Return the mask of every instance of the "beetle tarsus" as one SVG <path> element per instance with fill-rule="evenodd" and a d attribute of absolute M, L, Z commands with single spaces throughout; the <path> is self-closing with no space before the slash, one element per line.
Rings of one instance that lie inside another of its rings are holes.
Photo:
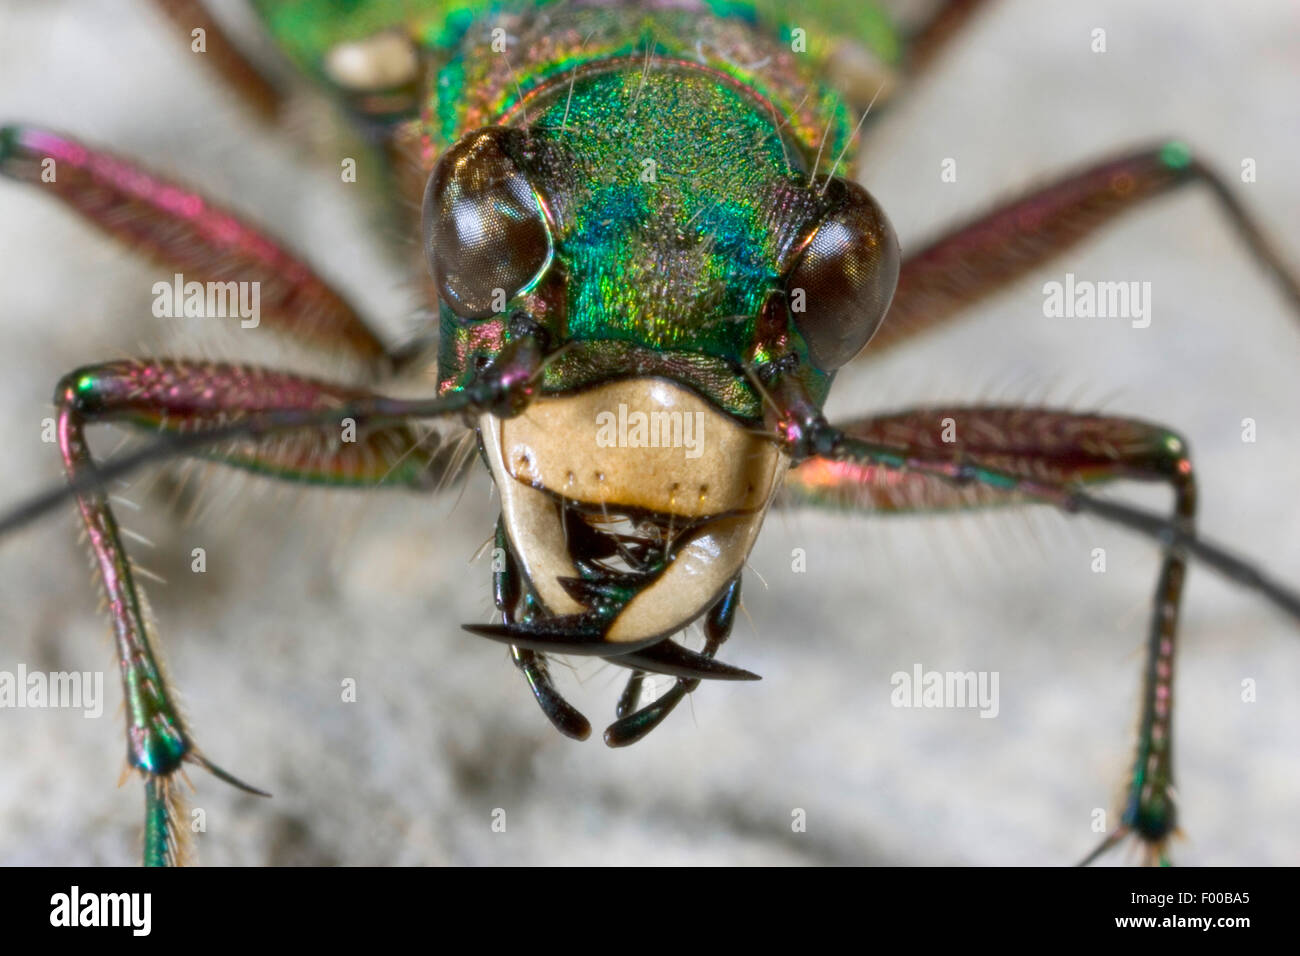
<path fill-rule="evenodd" d="M 1167 851 L 1167 841 L 1165 837 L 1153 839 L 1142 836 L 1139 831 L 1127 825 L 1121 825 L 1116 831 L 1106 836 L 1100 844 L 1076 865 L 1080 867 L 1089 866 L 1129 837 L 1134 837 L 1140 844 L 1143 866 L 1153 866 L 1168 867 L 1173 865 Z"/>

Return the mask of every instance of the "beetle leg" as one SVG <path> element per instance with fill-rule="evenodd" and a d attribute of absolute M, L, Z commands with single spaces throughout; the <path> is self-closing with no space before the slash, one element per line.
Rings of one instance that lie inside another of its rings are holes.
<path fill-rule="evenodd" d="M 384 345 L 345 298 L 277 240 L 195 191 L 146 170 L 131 161 L 88 146 L 68 137 L 32 125 L 0 126 L 0 174 L 40 187 L 108 234 L 173 273 L 183 275 L 183 282 L 250 282 L 258 291 L 259 321 L 300 343 L 346 358 L 372 372 L 383 371 L 391 362 Z M 45 179 L 46 162 L 53 162 L 54 178 Z"/>
<path fill-rule="evenodd" d="M 639 699 L 643 677 L 642 671 L 634 671 L 620 697 L 616 714 L 618 719 L 607 728 L 604 734 L 605 743 L 611 747 L 627 746 L 638 741 L 660 724 L 686 696 L 697 688 L 700 682 L 699 678 L 678 678 L 665 693 L 635 712 L 630 712 Z M 706 642 L 701 654 L 711 660 L 730 634 L 739 602 L 740 580 L 738 576 L 725 593 L 706 614 L 703 623 Z"/>
<path fill-rule="evenodd" d="M 275 118 L 282 98 L 276 88 L 252 61 L 248 59 L 209 12 L 202 0 L 154 0 L 154 4 L 184 36 L 188 43 L 195 40 L 193 31 L 202 30 L 205 56 L 199 57 L 216 69 L 241 98 L 261 119 L 269 121 Z"/>
<path fill-rule="evenodd" d="M 169 433 L 188 434 L 268 410 L 331 408 L 361 393 L 282 373 L 213 363 L 157 362 L 115 362 L 76 371 L 63 379 L 56 393 L 58 441 L 68 476 L 84 521 L 111 612 L 126 704 L 128 762 L 144 776 L 146 784 L 145 864 L 162 865 L 183 861 L 182 828 L 178 828 L 174 776 L 186 761 L 202 765 L 223 780 L 260 794 L 206 761 L 196 749 L 180 717 L 152 641 L 142 598 L 104 487 L 85 480 L 97 470 L 83 435 L 86 424 L 118 420 L 157 427 Z M 337 425 L 316 428 L 313 433 L 247 439 L 208 457 L 292 480 L 341 484 L 404 484 L 427 488 L 432 472 L 430 454 L 422 450 L 416 433 L 401 425 L 379 427 L 351 442 L 340 442 Z"/>
<path fill-rule="evenodd" d="M 947 321 L 967 307 L 1023 278 L 1117 218 L 1179 187 L 1199 183 L 1209 187 L 1253 257 L 1276 282 L 1293 309 L 1300 311 L 1300 280 L 1224 181 L 1192 155 L 1184 144 L 1171 142 L 1092 165 L 1015 199 L 951 231 L 903 258 L 894 299 L 878 332 L 854 361 L 862 362 Z"/>
<path fill-rule="evenodd" d="M 867 446 L 896 448 L 900 462 L 888 462 L 862 455 L 811 458 L 788 474 L 789 503 L 884 511 L 930 511 L 1043 500 L 1040 488 L 1052 486 L 1063 489 L 1123 479 L 1166 482 L 1174 490 L 1173 526 L 1189 536 L 1195 535 L 1196 486 L 1186 442 L 1169 429 L 1139 421 L 1041 409 L 1008 407 L 935 407 L 857 420 L 842 427 L 842 432 Z M 1176 812 L 1172 790 L 1172 690 L 1177 621 L 1186 570 L 1186 555 L 1179 547 L 1164 550 L 1149 627 L 1136 756 L 1119 827 L 1085 863 L 1129 833 L 1144 842 L 1151 859 L 1163 859 L 1165 842 L 1176 826 Z"/>
<path fill-rule="evenodd" d="M 146 446 L 93 467 L 70 471 L 65 487 L 40 493 L 0 514 L 0 537 L 45 515 L 69 499 L 105 489 L 110 481 L 124 478 L 146 464 L 188 454 L 215 458 L 261 471 L 261 461 L 243 462 L 240 448 L 277 438 L 292 452 L 296 438 L 326 435 L 335 441 L 355 426 L 380 437 L 390 428 L 401 430 L 410 422 L 433 423 L 435 429 L 465 422 L 465 416 L 493 415 L 505 418 L 521 413 L 529 405 L 544 364 L 543 342 L 533 334 L 526 317 L 514 324 L 515 334 L 469 384 L 434 398 L 396 399 L 282 373 L 218 363 L 184 362 L 117 362 L 72 373 L 60 383 L 55 403 L 86 400 L 87 404 L 77 408 L 79 414 L 95 413 L 105 399 L 129 420 L 160 427 L 163 436 Z M 155 394 L 146 399 L 149 389 L 168 384 L 173 373 L 211 387 L 201 393 Z M 165 414 L 170 400 L 179 400 L 188 428 L 169 427 Z M 393 474 L 405 460 L 408 449 L 381 470 L 376 483 L 402 483 Z M 318 476 L 308 460 L 306 473 L 284 475 L 310 481 L 333 482 L 335 475 Z M 125 380 L 115 378 L 123 369 L 143 372 L 145 389 L 128 374 Z M 221 443 L 234 443 L 234 451 L 212 452 Z M 465 459 L 458 456 L 450 472 L 458 472 Z M 286 394 L 280 395 L 275 383 L 285 386 Z M 418 478 L 429 477 L 417 467 Z"/>
<path fill-rule="evenodd" d="M 972 17 L 988 4 L 988 0 L 943 0 L 939 7 L 922 23 L 916 27 L 906 41 L 906 65 L 909 79 L 913 79 L 931 69 L 937 57 L 969 23 Z"/>

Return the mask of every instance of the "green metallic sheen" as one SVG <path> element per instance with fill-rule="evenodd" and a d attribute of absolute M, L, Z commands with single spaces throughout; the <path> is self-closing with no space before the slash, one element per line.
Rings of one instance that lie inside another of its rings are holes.
<path fill-rule="evenodd" d="M 560 129 L 566 103 L 558 102 L 535 120 L 542 151 L 553 141 L 567 160 L 572 183 L 556 240 L 556 255 L 568 271 L 567 334 L 572 340 L 618 339 L 658 350 L 689 349 L 739 359 L 737 344 L 752 339 L 754 315 L 778 279 L 776 236 L 761 204 L 774 181 L 794 175 L 771 123 L 738 94 L 699 74 L 668 72 L 644 76 L 636 69 L 596 76 L 574 91 L 565 130 Z"/>
<path fill-rule="evenodd" d="M 323 63 L 327 54 L 338 44 L 362 40 L 384 30 L 398 29 L 418 39 L 430 49 L 449 47 L 456 42 L 475 13 L 483 11 L 490 5 L 460 0 L 287 0 L 251 0 L 251 4 L 280 48 L 304 71 L 320 80 L 324 80 Z"/>
<path fill-rule="evenodd" d="M 334 45 L 400 28 L 425 52 L 430 79 L 418 121 L 424 166 L 468 131 L 491 124 L 531 129 L 527 162 L 553 225 L 557 282 L 526 290 L 507 307 L 545 315 L 571 348 L 545 369 L 544 391 L 568 391 L 620 375 L 661 374 L 677 380 L 749 423 L 761 417 L 761 397 L 743 370 L 765 354 L 753 349 L 757 314 L 779 281 L 797 236 L 790 225 L 813 221 L 816 204 L 791 202 L 790 194 L 813 173 L 827 176 L 852 162 L 854 112 L 824 80 L 825 63 L 846 35 L 889 65 L 899 60 L 899 38 L 878 5 L 802 4 L 796 11 L 775 2 L 736 3 L 719 0 L 590 5 L 559 0 L 530 4 L 400 0 L 253 0 L 278 43 L 308 72 L 323 79 L 322 62 Z M 441 391 L 461 389 L 507 339 L 501 320 L 467 322 L 442 309 L 438 375 Z M 817 373 L 811 382 L 819 400 L 825 397 L 832 376 Z"/>
<path fill-rule="evenodd" d="M 146 810 L 144 836 L 143 862 L 146 867 L 159 867 L 172 865 L 174 853 L 172 849 L 170 815 L 167 796 L 168 781 L 164 778 L 146 775 L 145 782 Z"/>
<path fill-rule="evenodd" d="M 1191 149 L 1187 144 L 1180 141 L 1171 141 L 1163 146 L 1160 151 L 1160 161 L 1170 169 L 1181 170 L 1188 168 L 1192 163 L 1193 159 Z"/>
<path fill-rule="evenodd" d="M 543 317 L 570 349 L 545 369 L 543 391 L 562 392 L 627 375 L 663 374 L 691 387 L 723 410 L 750 423 L 762 418 L 762 398 L 744 370 L 765 355 L 754 342 L 759 313 L 824 207 L 808 185 L 811 170 L 829 176 L 851 157 L 852 115 L 838 96 L 820 81 L 817 57 L 791 53 L 788 32 L 766 26 L 753 6 L 713 3 L 699 11 L 621 7 L 586 8 L 558 2 L 527 9 L 503 8 L 465 32 L 460 45 L 445 61 L 425 111 L 426 137 L 433 153 L 472 129 L 488 125 L 517 126 L 529 132 L 517 158 L 529 174 L 552 226 L 555 280 L 523 293 L 507 307 Z M 463 320 L 444 307 L 440 334 L 440 390 L 462 389 L 507 338 L 501 320 Z M 485 44 L 497 22 L 516 43 L 495 56 Z M 815 372 L 810 383 L 819 402 L 829 390 L 831 376 Z"/>

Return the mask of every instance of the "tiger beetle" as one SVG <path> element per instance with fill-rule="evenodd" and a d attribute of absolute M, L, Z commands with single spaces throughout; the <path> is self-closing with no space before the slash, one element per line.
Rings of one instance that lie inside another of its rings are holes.
<path fill-rule="evenodd" d="M 2 534 L 75 499 L 108 600 L 126 701 L 127 761 L 145 782 L 145 864 L 167 865 L 184 859 L 176 780 L 188 763 L 257 794 L 202 754 L 176 710 L 106 487 L 144 465 L 177 456 L 198 456 L 287 481 L 338 486 L 438 489 L 462 473 L 463 457 L 445 454 L 469 434 L 501 497 L 491 584 L 497 619 L 464 629 L 505 645 L 546 717 L 564 736 L 585 740 L 592 726 L 556 689 L 547 663 L 556 655 L 591 655 L 630 672 L 604 742 L 618 748 L 644 738 L 705 680 L 753 681 L 757 675 L 716 657 L 734 625 L 745 562 L 779 490 L 781 504 L 890 512 L 1031 503 L 1096 517 L 1160 543 L 1161 559 L 1146 647 L 1137 748 L 1119 823 L 1085 862 L 1130 837 L 1157 863 L 1177 822 L 1172 787 L 1172 691 L 1177 622 L 1187 564 L 1195 559 L 1300 619 L 1298 594 L 1195 532 L 1197 485 L 1186 442 L 1170 428 L 1138 420 L 1033 407 L 935 406 L 829 424 L 822 411 L 838 369 L 943 324 L 1151 199 L 1188 185 L 1208 188 L 1256 260 L 1299 310 L 1300 284 L 1228 186 L 1181 142 L 1167 141 L 1118 155 L 1045 184 L 903 256 L 884 209 L 848 176 L 862 134 L 905 83 L 924 73 L 983 3 L 949 0 L 905 36 L 871 3 L 803 2 L 795 12 L 772 0 L 568 0 L 493 4 L 432 0 L 252 0 L 252 7 L 287 58 L 325 89 L 387 157 L 394 194 L 408 202 L 426 263 L 437 334 L 392 348 L 314 268 L 260 228 L 136 163 L 35 125 L 0 126 L 0 174 L 34 185 L 187 283 L 256 287 L 263 325 L 303 345 L 349 356 L 370 372 L 363 383 L 341 383 L 218 361 L 118 360 L 76 369 L 58 382 L 53 401 L 67 484 L 16 506 L 0 520 Z M 256 114 L 275 117 L 284 94 L 194 0 L 157 2 Z M 1090 491 L 1118 479 L 1162 482 L 1175 493 L 1172 515 L 1157 515 Z M 137 450 L 94 461 L 84 431 L 100 423 L 127 423 L 155 436 Z M 398 398 L 382 391 L 398 374 L 435 366 L 434 394 Z M 673 639 L 696 622 L 705 636 L 698 652 Z M 651 674 L 673 679 L 657 698 L 643 692 Z"/>

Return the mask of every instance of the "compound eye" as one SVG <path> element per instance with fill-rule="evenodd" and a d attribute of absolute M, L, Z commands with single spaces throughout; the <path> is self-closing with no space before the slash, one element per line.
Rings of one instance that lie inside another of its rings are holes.
<path fill-rule="evenodd" d="M 832 371 L 846 364 L 864 347 L 881 324 L 894 293 L 900 266 L 899 246 L 893 228 L 875 200 L 865 189 L 847 180 L 834 179 L 826 192 L 832 201 L 831 210 L 818 225 L 787 278 L 786 290 L 795 324 L 807 344 L 812 362 L 822 371 Z"/>
<path fill-rule="evenodd" d="M 423 203 L 423 236 L 429 264 L 442 299 L 459 317 L 482 318 L 505 311 L 505 303 L 533 284 L 547 268 L 552 256 L 552 243 L 545 216 L 536 193 L 508 150 L 514 131 L 491 126 L 467 135 L 440 158 L 429 180 Z"/>

